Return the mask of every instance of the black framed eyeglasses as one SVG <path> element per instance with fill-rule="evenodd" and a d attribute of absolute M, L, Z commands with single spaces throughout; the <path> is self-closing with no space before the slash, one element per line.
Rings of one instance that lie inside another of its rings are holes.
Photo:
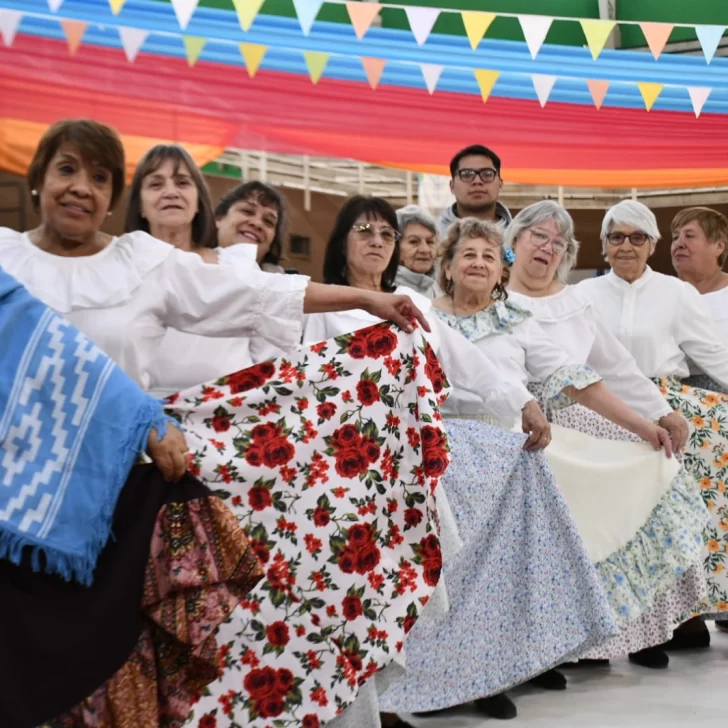
<path fill-rule="evenodd" d="M 384 244 L 391 244 L 396 242 L 401 238 L 401 234 L 396 230 L 390 227 L 376 228 L 370 223 L 364 223 L 355 225 L 351 229 L 362 239 L 368 241 L 374 239 L 377 233 Z"/>
<path fill-rule="evenodd" d="M 628 234 L 620 232 L 612 232 L 607 235 L 607 240 L 611 246 L 620 246 L 627 240 L 634 246 L 639 247 L 643 246 L 649 239 L 649 236 L 641 232 L 635 232 Z"/>
<path fill-rule="evenodd" d="M 477 175 L 485 183 L 491 182 L 498 176 L 498 172 L 495 168 L 489 167 L 488 168 L 474 169 L 466 168 L 458 170 L 457 174 L 463 182 L 470 183 L 474 181 Z"/>

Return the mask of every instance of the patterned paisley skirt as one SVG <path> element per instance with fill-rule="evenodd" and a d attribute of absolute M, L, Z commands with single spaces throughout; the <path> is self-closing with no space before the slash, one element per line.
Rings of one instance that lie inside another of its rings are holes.
<path fill-rule="evenodd" d="M 671 479 L 654 472 L 654 460 L 665 456 L 641 449 L 612 457 L 635 458 L 636 464 L 646 458 L 651 467 L 647 469 L 645 487 L 625 488 L 624 483 L 633 476 L 626 460 L 615 463 L 614 486 L 609 485 L 609 463 L 597 482 L 605 482 L 604 492 L 590 480 L 583 480 L 590 488 L 575 488 L 565 495 L 574 515 L 580 504 L 599 514 L 599 519 L 578 520 L 583 538 L 589 544 L 597 540 L 603 545 L 594 560 L 620 629 L 619 634 L 603 645 L 581 656 L 596 659 L 608 659 L 660 644 L 670 639 L 674 628 L 704 596 L 706 587 L 700 564 L 701 532 L 707 517 L 694 480 L 686 470 L 674 462 L 675 477 Z M 615 441 L 614 447 L 631 442 L 640 442 L 636 436 L 577 403 L 564 409 L 554 409 L 542 400 L 542 407 L 553 424 L 600 440 Z M 539 384 L 529 387 L 540 398 L 543 389 Z M 624 529 L 627 522 L 631 522 L 628 535 Z M 575 452 L 575 461 L 584 454 Z M 614 548 L 603 548 L 611 543 Z"/>
<path fill-rule="evenodd" d="M 674 377 L 655 380 L 670 405 L 687 419 L 690 426 L 690 433 L 683 460 L 685 467 L 698 482 L 703 499 L 710 513 L 710 521 L 704 532 L 703 568 L 708 582 L 707 598 L 702 600 L 693 612 L 709 618 L 728 619 L 728 494 L 725 489 L 728 478 L 728 395 L 683 384 Z M 710 383 L 703 380 L 710 378 L 701 377 L 702 383 Z"/>
<path fill-rule="evenodd" d="M 188 723 L 199 728 L 265 727 L 312 728 L 325 724 L 356 700 L 360 687 L 400 657 L 404 641 L 439 583 L 442 559 L 438 536 L 436 487 L 450 460 L 438 408 L 448 389 L 434 353 L 419 332 L 406 335 L 389 324 L 382 324 L 308 347 L 290 358 L 261 363 L 211 384 L 180 393 L 167 410 L 182 423 L 192 454 L 192 469 L 237 515 L 266 573 L 218 633 L 220 678 L 202 690 Z"/>
<path fill-rule="evenodd" d="M 441 709 L 497 693 L 521 683 L 611 637 L 618 631 L 605 593 L 543 454 L 524 451 L 525 437 L 475 420 L 447 419 L 446 425 L 453 461 L 442 481 L 464 546 L 444 564 L 444 576 L 450 607 L 448 613 L 434 619 L 423 619 L 414 627 L 406 642 L 406 673 L 379 698 L 382 710 L 396 712 L 417 712 Z"/>

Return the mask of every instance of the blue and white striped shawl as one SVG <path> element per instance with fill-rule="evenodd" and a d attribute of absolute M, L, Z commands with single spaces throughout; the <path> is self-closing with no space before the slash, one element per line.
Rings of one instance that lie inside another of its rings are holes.
<path fill-rule="evenodd" d="M 167 424 L 161 404 L 147 395 L 82 333 L 27 292 L 24 287 L 0 268 L 0 557 L 19 564 L 25 546 L 31 549 L 33 567 L 90 585 L 98 556 L 109 537 L 113 514 L 120 491 L 153 426 L 163 435 Z"/>

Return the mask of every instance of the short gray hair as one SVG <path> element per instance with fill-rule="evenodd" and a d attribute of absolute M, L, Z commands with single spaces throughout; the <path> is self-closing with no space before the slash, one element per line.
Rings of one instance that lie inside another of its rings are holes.
<path fill-rule="evenodd" d="M 409 205 L 396 211 L 400 231 L 403 235 L 407 226 L 411 224 L 419 224 L 431 231 L 435 236 L 439 236 L 435 220 L 420 207 L 416 205 Z"/>
<path fill-rule="evenodd" d="M 545 200 L 533 204 L 521 210 L 514 218 L 506 230 L 505 235 L 505 246 L 513 249 L 513 245 L 522 233 L 537 225 L 552 221 L 557 225 L 560 234 L 567 246 L 555 275 L 556 279 L 561 282 L 566 283 L 570 272 L 576 265 L 580 243 L 574 236 L 574 225 L 573 220 L 567 211 L 562 206 L 551 200 Z"/>
<path fill-rule="evenodd" d="M 636 200 L 623 200 L 612 207 L 607 211 L 604 217 L 601 230 L 602 250 L 606 257 L 606 243 L 607 237 L 613 225 L 623 225 L 632 227 L 646 234 L 652 243 L 656 243 L 661 237 L 656 218 L 653 212 L 644 204 Z"/>

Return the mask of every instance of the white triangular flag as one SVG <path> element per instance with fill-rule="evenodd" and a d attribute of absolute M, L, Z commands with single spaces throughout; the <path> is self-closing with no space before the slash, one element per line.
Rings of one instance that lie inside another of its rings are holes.
<path fill-rule="evenodd" d="M 541 74 L 532 74 L 532 81 L 541 106 L 545 107 L 551 92 L 557 79 L 558 76 Z"/>
<path fill-rule="evenodd" d="M 190 20 L 198 5 L 199 0 L 170 0 L 181 29 L 185 30 L 189 24 Z"/>
<path fill-rule="evenodd" d="M 444 65 L 435 64 L 419 63 L 428 90 L 430 94 L 433 94 L 442 73 L 444 69 Z"/>
<path fill-rule="evenodd" d="M 712 88 L 706 87 L 688 87 L 687 89 L 691 100 L 696 117 L 699 117 L 704 105 L 711 93 Z"/>
<path fill-rule="evenodd" d="M 704 55 L 708 64 L 711 62 L 719 45 L 726 28 L 725 26 L 707 25 L 697 25 L 695 28 L 698 39 L 703 50 Z"/>
<path fill-rule="evenodd" d="M 413 34 L 417 42 L 421 47 L 426 42 L 440 13 L 440 9 L 424 7 L 407 7 L 405 10 Z"/>
<path fill-rule="evenodd" d="M 18 28 L 22 17 L 22 13 L 18 11 L 0 9 L 0 34 L 5 45 L 9 47 L 12 46 Z"/>
<path fill-rule="evenodd" d="M 323 4 L 324 0 L 293 0 L 293 4 L 304 35 L 308 35 L 317 16 Z"/>
<path fill-rule="evenodd" d="M 47 0 L 48 2 L 48 6 L 51 12 L 55 13 L 59 10 L 64 0 Z"/>
<path fill-rule="evenodd" d="M 520 15 L 518 17 L 527 44 L 533 60 L 537 56 L 545 40 L 551 26 L 553 18 L 545 16 L 531 15 Z"/>
<path fill-rule="evenodd" d="M 135 58 L 149 35 L 148 31 L 141 29 L 126 27 L 119 27 L 118 29 L 122 45 L 127 58 L 129 62 L 134 62 Z"/>

